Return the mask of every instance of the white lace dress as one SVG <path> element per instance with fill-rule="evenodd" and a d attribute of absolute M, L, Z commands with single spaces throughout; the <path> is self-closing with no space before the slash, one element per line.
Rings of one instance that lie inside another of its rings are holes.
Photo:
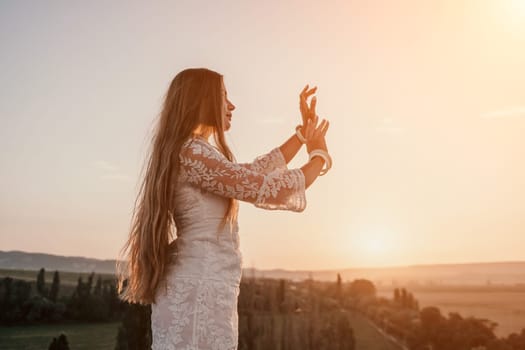
<path fill-rule="evenodd" d="M 236 222 L 219 231 L 219 225 L 226 211 L 230 197 L 249 202 L 260 208 L 286 210 L 301 212 L 306 207 L 304 175 L 300 169 L 288 169 L 279 147 L 264 155 L 259 157 L 252 163 L 240 164 L 231 162 L 204 139 L 192 138 L 185 142 L 180 154 L 181 168 L 176 190 L 176 209 L 174 214 L 177 225 L 177 250 L 175 262 L 169 269 L 166 288 L 159 289 L 151 311 L 152 350 L 226 350 L 237 349 L 238 339 L 238 324 L 237 301 L 241 276 L 242 257 L 239 248 L 238 226 Z"/>

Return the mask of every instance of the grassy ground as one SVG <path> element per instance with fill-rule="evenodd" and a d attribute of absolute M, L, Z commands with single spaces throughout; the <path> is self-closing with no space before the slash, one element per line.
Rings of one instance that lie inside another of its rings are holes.
<path fill-rule="evenodd" d="M 85 323 L 50 325 L 26 326 L 8 327 L 0 327 L 0 350 L 12 350 L 16 349 L 33 350 L 38 350 L 47 349 L 53 338 L 58 336 L 62 333 L 66 334 L 71 350 L 111 350 L 115 349 L 117 333 L 120 322 L 114 322 L 112 323 L 97 323 L 93 324 Z"/>
<path fill-rule="evenodd" d="M 116 339 L 119 323 L 115 323 L 81 324 L 70 324 L 50 325 L 7 327 L 0 327 L 0 350 L 13 350 L 17 349 L 34 350 L 47 349 L 53 337 L 57 337 L 61 333 L 66 334 L 71 350 L 113 350 L 116 344 Z M 356 348 L 360 350 L 399 350 L 399 348 L 386 339 L 365 319 L 360 315 L 352 313 L 350 317 L 356 340 Z"/>
<path fill-rule="evenodd" d="M 22 280 L 31 281 L 36 281 L 38 273 L 38 271 L 24 270 L 20 270 L 0 269 L 0 278 L 10 277 Z M 69 272 L 59 271 L 60 281 L 61 285 L 77 285 L 78 278 L 81 277 L 85 283 L 91 273 Z M 47 284 L 51 284 L 53 279 L 54 271 L 50 270 L 45 270 L 45 279 Z M 114 279 L 116 275 L 110 274 L 101 274 L 96 273 L 94 283 L 100 274 L 101 275 L 103 279 Z"/>

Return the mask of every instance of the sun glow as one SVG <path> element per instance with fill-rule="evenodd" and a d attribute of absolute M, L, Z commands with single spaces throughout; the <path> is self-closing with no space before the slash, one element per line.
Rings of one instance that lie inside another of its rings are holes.
<path fill-rule="evenodd" d="M 393 233 L 387 230 L 381 229 L 372 230 L 363 230 L 357 235 L 353 237 L 353 243 L 360 252 L 363 258 L 368 261 L 376 263 L 379 263 L 392 253 L 393 247 L 392 236 L 393 238 Z"/>
<path fill-rule="evenodd" d="M 366 251 L 367 251 L 372 254 L 379 254 L 388 251 L 388 246 L 385 241 L 382 237 L 374 236 L 373 236 L 369 238 L 365 240 L 364 239 L 363 245 Z"/>

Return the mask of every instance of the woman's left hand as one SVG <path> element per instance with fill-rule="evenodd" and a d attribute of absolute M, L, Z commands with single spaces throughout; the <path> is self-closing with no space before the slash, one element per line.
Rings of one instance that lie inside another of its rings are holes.
<path fill-rule="evenodd" d="M 310 96 L 316 92 L 317 88 L 318 87 L 314 87 L 310 89 L 307 84 L 300 94 L 300 110 L 302 117 L 302 125 L 303 131 L 306 126 L 309 118 L 313 120 L 316 116 L 316 110 L 315 112 L 316 104 L 316 97 L 314 96 L 310 102 L 310 106 L 308 106 L 307 100 Z"/>

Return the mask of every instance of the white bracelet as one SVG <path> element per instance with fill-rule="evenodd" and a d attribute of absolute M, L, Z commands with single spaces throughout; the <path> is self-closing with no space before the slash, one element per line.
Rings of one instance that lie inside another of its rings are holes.
<path fill-rule="evenodd" d="M 302 144 L 305 144 L 307 141 L 302 134 L 301 131 L 302 128 L 301 125 L 298 125 L 296 128 L 296 134 L 299 140 Z"/>
<path fill-rule="evenodd" d="M 331 169 L 332 165 L 332 160 L 330 156 L 325 150 L 319 149 L 314 149 L 316 150 L 312 150 L 309 154 L 309 160 L 312 160 L 315 156 L 319 157 L 323 159 L 325 163 L 325 168 L 321 170 L 320 174 L 319 175 L 321 176 L 325 174 Z"/>

